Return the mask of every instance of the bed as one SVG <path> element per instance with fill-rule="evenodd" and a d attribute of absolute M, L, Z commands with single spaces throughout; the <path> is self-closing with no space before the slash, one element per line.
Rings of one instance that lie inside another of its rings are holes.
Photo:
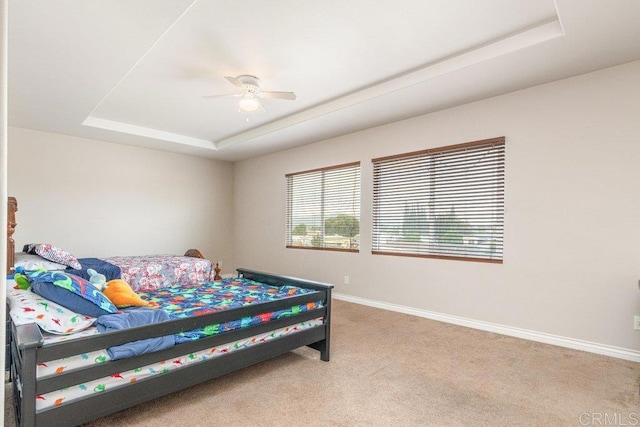
<path fill-rule="evenodd" d="M 216 262 L 217 272 L 213 267 L 212 262 L 204 257 L 198 249 L 190 249 L 182 256 L 169 254 L 130 256 L 120 256 L 96 258 L 77 258 L 63 249 L 48 243 L 26 244 L 21 252 L 16 252 L 13 257 L 15 268 L 35 269 L 43 266 L 49 270 L 63 270 L 69 273 L 89 280 L 91 269 L 105 276 L 105 280 L 123 279 L 135 289 L 157 289 L 176 284 L 181 284 L 185 285 L 219 279 L 219 266 Z"/>
<path fill-rule="evenodd" d="M 52 262 L 47 264 L 47 269 L 57 269 L 61 268 L 72 274 L 89 279 L 87 269 L 92 268 L 110 279 L 122 278 L 135 289 L 150 288 L 159 288 L 178 283 L 186 284 L 219 279 L 220 268 L 217 262 L 214 268 L 210 260 L 206 259 L 198 249 L 188 249 L 183 256 L 171 255 L 121 256 L 101 258 L 81 258 L 77 259 L 71 254 L 50 244 L 26 244 L 22 252 L 17 253 L 13 236 L 17 225 L 16 216 L 18 209 L 18 203 L 15 197 L 8 197 L 7 248 L 7 275 L 14 274 L 14 266 L 22 266 L 20 256 L 25 256 L 25 263 L 33 265 L 32 259 L 41 256 L 49 256 Z M 80 265 L 73 265 L 77 261 Z"/>
<path fill-rule="evenodd" d="M 91 327 L 74 334 L 53 337 L 34 322 L 11 321 L 11 361 L 10 378 L 12 382 L 16 420 L 19 425 L 77 425 L 252 365 L 306 345 L 318 351 L 320 360 L 329 362 L 330 346 L 331 285 L 302 279 L 240 268 L 236 278 L 229 278 L 209 283 L 174 286 L 139 292 L 146 300 L 159 303 L 160 308 L 168 307 L 169 320 L 97 334 Z M 176 343 L 162 349 L 128 357 L 105 359 L 104 351 L 143 340 L 168 338 L 173 337 Z M 193 306 L 177 306 L 176 301 L 191 299 Z M 190 298 L 195 294 L 207 295 L 208 299 Z M 74 365 L 82 359 L 95 362 Z M 237 291 L 239 298 L 230 296 Z"/>

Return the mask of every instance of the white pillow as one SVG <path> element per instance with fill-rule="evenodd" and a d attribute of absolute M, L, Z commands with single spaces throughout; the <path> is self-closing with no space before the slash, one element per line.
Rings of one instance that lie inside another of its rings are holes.
<path fill-rule="evenodd" d="M 34 254 L 30 254 L 23 252 L 16 252 L 15 255 L 15 260 L 14 267 L 21 267 L 25 270 L 35 270 L 40 268 L 44 268 L 46 270 L 63 270 L 68 267 L 65 265 L 56 263 L 45 259 L 38 255 Z"/>
<path fill-rule="evenodd" d="M 36 323 L 43 330 L 54 334 L 65 335 L 81 331 L 89 327 L 95 322 L 95 318 L 71 311 L 28 290 L 14 289 L 15 282 L 11 280 L 7 280 L 7 299 L 10 309 L 10 315 L 15 325 L 21 325 L 31 323 Z"/>

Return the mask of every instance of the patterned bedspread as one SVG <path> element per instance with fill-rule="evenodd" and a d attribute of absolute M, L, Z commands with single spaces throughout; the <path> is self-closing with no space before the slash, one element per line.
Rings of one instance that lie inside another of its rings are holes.
<path fill-rule="evenodd" d="M 121 270 L 121 278 L 131 286 L 135 291 L 164 288 L 173 285 L 186 285 L 197 283 L 208 282 L 212 277 L 212 265 L 210 260 L 198 258 L 170 255 L 149 255 L 147 256 L 122 256 L 101 258 L 105 261 L 118 266 Z"/>
<path fill-rule="evenodd" d="M 146 300 L 155 302 L 173 318 L 181 318 L 221 311 L 313 292 L 313 290 L 287 286 L 272 286 L 242 278 L 182 286 L 171 286 L 166 289 L 152 290 L 137 293 Z M 160 375 L 175 369 L 201 362 L 311 328 L 323 325 L 323 318 L 319 317 L 274 330 L 166 360 L 36 396 L 36 410 L 41 410 L 121 387 L 154 375 Z M 322 302 L 318 301 L 273 312 L 215 325 L 211 325 L 196 331 L 192 331 L 176 336 L 176 342 L 185 342 L 201 337 L 236 329 L 303 312 L 322 306 Z M 36 371 L 37 377 L 55 375 L 81 367 L 106 363 L 109 359 L 106 349 L 38 364 Z M 94 327 L 76 334 L 70 335 L 45 335 L 45 345 L 52 343 L 97 334 Z"/>
<path fill-rule="evenodd" d="M 170 286 L 166 288 L 137 293 L 145 300 L 153 302 L 168 313 L 170 318 L 175 319 L 195 316 L 237 308 L 253 304 L 273 301 L 288 297 L 310 293 L 313 290 L 289 286 L 272 286 L 242 278 L 224 279 L 220 282 L 211 282 L 180 286 Z M 321 302 L 314 302 L 277 311 L 244 318 L 220 324 L 210 325 L 204 328 L 182 333 L 176 335 L 176 343 L 184 342 L 215 334 L 253 325 L 279 318 L 298 314 L 321 306 Z"/>

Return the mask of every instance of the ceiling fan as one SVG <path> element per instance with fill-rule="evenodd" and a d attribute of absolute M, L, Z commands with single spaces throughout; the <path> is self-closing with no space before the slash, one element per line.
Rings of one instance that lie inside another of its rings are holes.
<path fill-rule="evenodd" d="M 257 77 L 249 75 L 241 75 L 236 77 L 226 76 L 224 77 L 235 86 L 240 89 L 240 93 L 233 94 L 204 96 L 203 98 L 213 98 L 236 97 L 240 98 L 239 103 L 239 110 L 245 112 L 253 112 L 259 110 L 266 111 L 259 98 L 265 98 L 289 100 L 296 100 L 296 95 L 292 92 L 270 91 L 262 91 L 260 88 L 260 81 Z"/>

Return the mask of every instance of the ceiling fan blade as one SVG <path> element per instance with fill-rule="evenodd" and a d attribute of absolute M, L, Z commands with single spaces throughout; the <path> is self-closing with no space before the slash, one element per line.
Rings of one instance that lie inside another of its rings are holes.
<path fill-rule="evenodd" d="M 206 99 L 217 98 L 222 98 L 239 97 L 243 95 L 241 94 L 226 94 L 222 95 L 214 95 L 204 96 L 202 97 Z"/>
<path fill-rule="evenodd" d="M 258 104 L 259 106 L 258 111 L 265 112 L 266 112 L 266 110 L 263 104 L 262 103 L 259 98 L 256 98 L 257 102 L 258 100 Z"/>
<path fill-rule="evenodd" d="M 296 97 L 295 93 L 291 92 L 266 91 L 265 91 L 260 91 L 257 95 L 264 98 L 279 99 L 290 100 L 294 100 L 297 98 Z"/>
<path fill-rule="evenodd" d="M 243 90 L 247 90 L 245 86 L 238 78 L 230 76 L 225 76 L 225 80 L 226 79 L 235 86 Z"/>

